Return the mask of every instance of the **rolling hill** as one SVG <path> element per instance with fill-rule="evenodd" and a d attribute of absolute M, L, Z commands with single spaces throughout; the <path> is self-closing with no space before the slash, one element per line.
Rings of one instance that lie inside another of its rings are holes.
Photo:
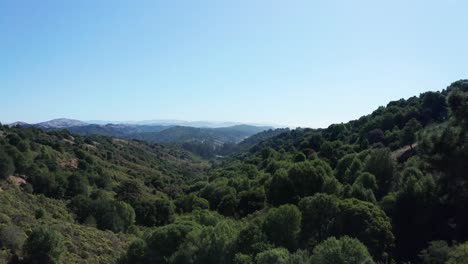
<path fill-rule="evenodd" d="M 66 258 L 66 263 L 204 263 L 299 263 L 334 263 L 337 258 L 344 264 L 349 258 L 355 263 L 462 263 L 467 259 L 468 237 L 468 180 L 466 176 L 468 169 L 468 82 L 462 79 L 440 92 L 427 92 L 410 98 L 393 101 L 358 119 L 320 129 L 271 130 L 258 134 L 245 144 L 256 144 L 232 156 L 207 162 L 175 146 L 100 136 L 78 136 L 65 130 L 47 131 L 33 127 L 0 127 L 0 261 L 32 262 L 30 257 L 46 253 L 55 259 Z M 190 134 L 214 137 L 218 131 L 208 133 L 202 130 Z M 172 127 L 177 131 L 176 138 L 185 136 L 184 128 Z M 252 132 L 249 127 L 239 127 L 240 133 Z"/>
<path fill-rule="evenodd" d="M 94 124 L 90 124 L 77 120 L 67 119 L 61 118 L 35 124 L 29 124 L 22 122 L 17 122 L 10 124 L 10 126 L 37 127 L 47 130 L 60 130 L 65 129 L 69 131 L 73 134 L 86 136 L 89 135 L 97 135 L 115 137 L 125 139 L 136 139 L 146 141 L 152 143 L 175 144 L 181 144 L 189 142 L 193 142 L 208 143 L 215 147 L 221 146 L 226 143 L 237 143 L 257 133 L 270 129 L 272 127 L 262 126 L 244 125 L 242 124 L 230 126 L 214 127 L 200 127 L 173 125 L 169 123 L 153 124 L 108 124 L 104 125 Z M 187 122 L 185 123 L 196 125 L 216 125 L 208 122 Z M 225 125 L 228 123 L 219 123 L 219 125 Z"/>
<path fill-rule="evenodd" d="M 217 128 L 201 128 L 177 126 L 168 128 L 157 132 L 144 132 L 131 136 L 133 138 L 156 143 L 182 143 L 194 141 L 203 142 L 209 142 L 215 145 L 221 145 L 225 143 L 238 143 L 248 137 L 265 130 L 270 129 L 270 127 L 260 127 L 245 125 L 236 125 L 236 126 Z"/>

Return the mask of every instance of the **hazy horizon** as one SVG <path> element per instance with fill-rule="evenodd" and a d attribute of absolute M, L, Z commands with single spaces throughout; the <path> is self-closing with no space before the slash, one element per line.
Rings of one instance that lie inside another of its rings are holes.
<path fill-rule="evenodd" d="M 468 58 L 468 37 L 463 34 L 468 23 L 466 13 L 468 3 L 460 1 L 395 1 L 388 3 L 369 1 L 291 1 L 287 3 L 272 1 L 237 1 L 232 3 L 215 1 L 192 2 L 136 1 L 81 1 L 72 3 L 59 1 L 28 1 L 28 8 L 21 2 L 8 0 L 0 2 L 0 34 L 4 37 L 0 45 L 0 86 L 3 92 L 0 122 L 7 123 L 19 121 L 34 123 L 61 117 L 82 120 L 136 120 L 169 119 L 193 121 L 206 120 L 224 120 L 228 122 L 277 124 L 292 127 L 321 127 L 356 119 L 391 101 L 418 95 L 422 92 L 440 90 L 457 80 L 466 78 L 466 62 Z"/>
<path fill-rule="evenodd" d="M 5 124 L 11 124 L 19 122 L 30 124 L 36 124 L 50 121 L 63 119 L 79 121 L 83 122 L 87 124 L 106 125 L 110 124 L 141 125 L 182 125 L 186 124 L 189 126 L 193 126 L 193 124 L 204 124 L 211 125 L 211 127 L 220 127 L 240 125 L 265 126 L 269 126 L 277 128 L 287 127 L 289 126 L 279 124 L 267 123 L 252 123 L 232 121 L 206 120 L 187 120 L 165 119 L 136 120 L 81 120 L 72 118 L 62 117 L 52 118 L 52 119 L 36 121 L 31 122 L 27 122 L 23 120 L 17 120 L 13 122 L 2 122 L 0 119 L 0 123 Z"/>

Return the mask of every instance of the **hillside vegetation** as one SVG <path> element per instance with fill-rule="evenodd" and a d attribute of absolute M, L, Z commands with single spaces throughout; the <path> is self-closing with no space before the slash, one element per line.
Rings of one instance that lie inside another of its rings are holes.
<path fill-rule="evenodd" d="M 3 261 L 34 263 L 91 263 L 259 263 L 298 264 L 313 263 L 467 263 L 468 255 L 468 177 L 468 81 L 460 80 L 441 92 L 429 92 L 413 97 L 392 102 L 359 119 L 321 129 L 298 129 L 264 133 L 252 139 L 253 143 L 234 155 L 208 163 L 178 148 L 99 136 L 85 137 L 72 135 L 65 131 L 45 132 L 36 128 L 2 127 L 0 134 L 0 175 L 3 179 L 0 194 L 0 240 Z M 19 178 L 24 178 L 27 183 L 22 185 Z"/>
<path fill-rule="evenodd" d="M 25 237 L 41 226 L 53 227 L 64 236 L 66 263 L 114 263 L 126 247 L 131 231 L 135 229 L 134 223 L 165 221 L 151 218 L 165 210 L 171 218 L 172 204 L 170 200 L 184 193 L 183 184 L 198 179 L 209 168 L 208 164 L 195 158 L 191 154 L 174 148 L 158 145 L 150 145 L 142 142 L 100 137 L 90 137 L 72 136 L 66 131 L 45 132 L 36 128 L 3 127 L 0 132 L 0 176 L 2 185 L 0 191 L 0 241 L 5 250 L 1 253 L 5 260 L 19 252 L 24 239 L 14 242 L 13 251 L 8 251 L 11 236 Z M 128 188 L 138 188 L 140 208 L 136 204 L 130 205 L 130 199 L 123 199 Z M 156 210 L 156 208 L 145 208 L 157 202 L 160 211 L 149 213 L 144 210 Z M 25 179 L 27 183 L 19 185 L 17 179 Z M 10 177 L 15 174 L 20 177 Z"/>
<path fill-rule="evenodd" d="M 215 128 L 162 125 L 138 125 L 116 124 L 99 125 L 95 124 L 85 124 L 66 126 L 66 124 L 75 124 L 81 121 L 73 120 L 68 120 L 58 119 L 47 122 L 35 124 L 24 124 L 18 123 L 23 127 L 37 127 L 49 130 L 56 130 L 65 129 L 74 134 L 86 136 L 95 135 L 107 136 L 130 140 L 135 139 L 145 141 L 151 143 L 158 143 L 168 145 L 174 145 L 182 148 L 204 158 L 212 158 L 218 155 L 228 155 L 241 150 L 245 150 L 247 145 L 252 146 L 252 140 L 245 144 L 238 144 L 252 136 L 265 131 L 262 137 L 265 138 L 278 134 L 274 131 L 283 131 L 280 129 L 272 131 L 270 127 L 246 125 L 237 125 L 226 127 L 219 127 Z M 257 139 L 256 143 L 258 143 L 259 136 Z M 271 131 L 268 134 L 267 130 Z"/>
<path fill-rule="evenodd" d="M 244 125 L 236 125 L 238 126 L 215 128 L 201 128 L 177 126 L 171 127 L 158 132 L 150 132 L 140 133 L 131 137 L 154 143 L 180 143 L 196 141 L 201 142 L 209 142 L 217 145 L 221 145 L 225 143 L 237 143 L 250 136 L 268 129 L 270 127 L 260 127 Z"/>

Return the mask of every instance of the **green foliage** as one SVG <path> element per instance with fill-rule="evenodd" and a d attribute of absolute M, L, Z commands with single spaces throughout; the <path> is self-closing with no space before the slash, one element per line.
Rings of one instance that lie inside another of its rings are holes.
<path fill-rule="evenodd" d="M 365 189 L 369 189 L 373 191 L 374 191 L 378 190 L 378 186 L 376 178 L 373 174 L 366 172 L 360 174 L 359 175 L 354 182 L 354 184 L 359 185 L 365 188 Z"/>
<path fill-rule="evenodd" d="M 45 216 L 46 212 L 43 208 L 40 208 L 36 210 L 35 213 L 35 218 L 38 219 L 43 218 Z"/>
<path fill-rule="evenodd" d="M 423 110 L 423 114 L 427 119 L 436 121 L 442 121 L 446 119 L 447 117 L 448 110 L 447 108 L 447 104 L 445 96 L 439 93 L 435 92 L 426 92 L 423 96 L 422 106 Z"/>
<path fill-rule="evenodd" d="M 199 230 L 201 228 L 198 224 L 191 222 L 179 222 L 162 227 L 155 230 L 147 239 L 147 251 L 145 257 L 146 263 L 163 263 L 177 251 L 179 247 L 184 241 L 187 235 L 191 232 L 195 230 Z"/>
<path fill-rule="evenodd" d="M 183 243 L 170 259 L 170 263 L 207 263 L 205 264 L 229 263 L 234 258 L 235 252 L 233 251 L 238 232 L 234 223 L 227 221 L 223 221 L 214 226 L 209 226 L 191 231 L 187 236 L 184 243 Z"/>
<path fill-rule="evenodd" d="M 324 159 L 328 162 L 333 166 L 337 166 L 336 165 L 339 159 L 341 159 L 344 155 L 348 154 L 344 146 L 342 141 L 324 141 L 320 147 L 320 151 L 319 156 Z"/>
<path fill-rule="evenodd" d="M 266 197 L 265 192 L 263 188 L 259 188 L 259 189 L 252 190 L 250 191 L 246 191 L 239 193 L 239 202 L 238 206 L 239 210 L 241 216 L 245 216 L 252 213 L 262 209 L 265 207 Z"/>
<path fill-rule="evenodd" d="M 295 156 L 294 161 L 295 162 L 302 162 L 306 161 L 307 158 L 306 157 L 304 154 L 305 153 L 299 153 Z"/>
<path fill-rule="evenodd" d="M 446 263 L 447 264 L 467 264 L 468 262 L 468 242 L 466 242 L 457 246 L 449 253 L 449 257 Z"/>
<path fill-rule="evenodd" d="M 223 196 L 221 201 L 219 205 L 218 206 L 217 211 L 223 215 L 228 216 L 233 216 L 236 214 L 236 210 L 238 206 L 238 202 L 234 194 L 232 193 L 230 193 Z"/>
<path fill-rule="evenodd" d="M 197 196 L 193 193 L 190 194 L 181 196 L 181 197 L 176 200 L 175 204 L 178 212 L 181 213 L 189 213 L 196 209 L 209 209 L 209 202 L 205 199 Z"/>
<path fill-rule="evenodd" d="M 14 170 L 15 172 L 15 167 L 13 161 L 5 152 L 0 149 L 0 179 L 3 179 L 13 174 Z"/>
<path fill-rule="evenodd" d="M 64 201 L 46 198 L 42 195 L 33 195 L 23 192 L 18 188 L 3 185 L 0 194 L 0 229 L 12 223 L 13 218 L 16 226 L 19 232 L 17 237 L 8 235 L 9 239 L 20 239 L 25 233 L 29 233 L 37 228 L 41 226 L 49 226 L 62 234 L 66 248 L 63 258 L 68 263 L 114 263 L 119 256 L 126 248 L 130 236 L 122 234 L 115 234 L 109 231 L 104 232 L 95 228 L 91 228 L 75 223 L 74 219 L 67 209 Z M 36 212 L 41 209 L 46 212 L 44 216 L 38 219 L 36 217 Z M 15 253 L 20 257 L 24 257 L 24 251 L 19 250 Z"/>
<path fill-rule="evenodd" d="M 293 264 L 310 264 L 310 255 L 308 251 L 299 249 L 294 253 L 290 255 L 290 263 Z"/>
<path fill-rule="evenodd" d="M 427 249 L 422 250 L 419 256 L 423 263 L 430 264 L 445 264 L 448 259 L 450 251 L 450 248 L 446 241 L 431 241 Z"/>
<path fill-rule="evenodd" d="M 324 194 L 315 194 L 314 196 L 301 199 L 299 203 L 299 208 L 302 213 L 301 234 L 302 240 L 309 248 L 313 248 L 317 242 L 321 241 L 331 235 L 335 224 L 335 220 L 340 211 L 339 204 L 339 199 L 335 196 Z"/>
<path fill-rule="evenodd" d="M 335 231 L 337 235 L 346 235 L 357 238 L 366 245 L 373 257 L 379 260 L 383 259 L 387 259 L 394 246 L 394 237 L 390 220 L 383 211 L 373 204 L 355 199 L 346 199 L 339 202 L 340 213 L 337 216 L 336 220 Z"/>
<path fill-rule="evenodd" d="M 454 119 L 465 127 L 466 127 L 467 122 L 466 124 L 467 119 L 466 114 L 468 110 L 468 97 L 466 93 L 468 91 L 462 91 L 457 89 L 450 93 L 450 94 L 448 98 L 448 104 L 450 108 L 451 115 Z"/>
<path fill-rule="evenodd" d="M 201 197 L 209 201 L 210 207 L 210 208 L 215 209 L 216 209 L 226 195 L 229 195 L 236 196 L 236 191 L 234 188 L 227 186 L 227 179 L 225 178 L 219 178 L 218 180 L 214 181 L 208 185 L 203 189 L 202 189 L 200 193 Z"/>
<path fill-rule="evenodd" d="M 264 232 L 272 243 L 276 246 L 281 247 L 285 247 L 289 249 L 295 248 L 297 239 L 300 233 L 301 221 L 302 217 L 301 213 L 297 207 L 293 205 L 283 205 L 279 207 L 271 209 L 267 214 L 264 221 L 263 228 Z"/>
<path fill-rule="evenodd" d="M 317 160 L 312 162 L 304 162 L 296 163 L 290 168 L 288 172 L 288 176 L 294 187 L 295 192 L 299 197 L 303 197 L 314 194 L 318 192 L 322 191 L 324 184 L 327 179 L 332 177 L 332 171 L 329 165 L 325 162 L 321 160 Z"/>
<path fill-rule="evenodd" d="M 353 153 L 354 154 L 350 154 L 346 155 L 339 160 L 335 169 L 335 174 L 336 178 L 342 182 L 345 182 L 345 177 L 353 176 L 349 171 L 351 167 L 351 164 L 357 159 L 357 155 Z"/>
<path fill-rule="evenodd" d="M 343 181 L 346 183 L 351 184 L 354 182 L 360 173 L 363 167 L 363 165 L 361 161 L 356 157 L 352 162 L 345 172 Z"/>
<path fill-rule="evenodd" d="M 135 239 L 130 245 L 127 250 L 126 255 L 125 255 L 118 261 L 121 263 L 127 263 L 142 264 L 146 263 L 147 246 L 145 241 L 141 239 Z"/>
<path fill-rule="evenodd" d="M 331 237 L 322 242 L 315 247 L 311 259 L 311 264 L 370 264 L 374 263 L 365 245 L 364 245 L 358 240 L 345 236 L 338 239 Z"/>
<path fill-rule="evenodd" d="M 301 200 L 299 204 L 303 216 L 302 227 L 302 240 L 309 248 L 314 247 L 317 243 L 330 236 L 334 235 L 339 236 L 346 235 L 357 238 L 365 244 L 376 259 L 383 259 L 387 258 L 393 247 L 394 238 L 389 218 L 379 208 L 372 204 L 355 199 L 351 199 L 339 200 L 337 197 L 323 194 L 318 194 L 312 197 L 307 197 Z"/>
<path fill-rule="evenodd" d="M 108 229 L 117 232 L 123 232 L 127 230 L 130 226 L 134 224 L 135 220 L 135 213 L 132 207 L 128 204 L 124 202 L 120 201 L 107 201 L 103 200 L 102 203 L 97 205 L 98 210 L 97 215 L 99 216 L 97 219 L 97 226 L 102 229 Z"/>
<path fill-rule="evenodd" d="M 385 136 L 383 130 L 379 128 L 377 128 L 368 132 L 367 139 L 370 144 L 374 144 L 383 142 L 385 140 Z"/>
<path fill-rule="evenodd" d="M 345 194 L 346 197 L 352 198 L 356 198 L 363 201 L 367 201 L 375 204 L 376 203 L 376 199 L 373 190 L 371 189 L 366 188 L 362 185 L 358 183 L 355 183 L 349 188 Z"/>
<path fill-rule="evenodd" d="M 404 145 L 408 145 L 408 143 L 412 149 L 413 147 L 413 143 L 415 142 L 416 138 L 416 133 L 420 130 L 422 129 L 422 125 L 414 118 L 411 118 L 405 125 L 402 131 L 401 138 L 401 144 Z"/>
<path fill-rule="evenodd" d="M 196 210 L 192 212 L 192 213 L 184 215 L 178 217 L 178 221 L 182 221 L 183 220 L 188 221 L 192 221 L 204 226 L 214 226 L 221 222 L 225 218 L 221 215 L 216 212 L 207 210 Z"/>
<path fill-rule="evenodd" d="M 259 264 L 289 264 L 290 262 L 290 255 L 288 250 L 284 248 L 275 248 L 259 253 L 256 258 L 256 263 Z"/>
<path fill-rule="evenodd" d="M 186 221 L 171 224 L 158 228 L 144 238 L 146 240 L 138 239 L 134 240 L 127 251 L 127 252 L 120 261 L 122 263 L 168 263 L 168 259 L 178 250 L 180 244 L 182 244 L 188 234 L 196 229 L 202 228 L 197 223 Z"/>
<path fill-rule="evenodd" d="M 247 224 L 245 227 L 240 230 L 238 237 L 236 241 L 236 251 L 245 254 L 251 255 L 255 255 L 263 251 L 270 249 L 273 246 L 269 243 L 267 235 L 263 232 L 261 224 L 258 220 Z"/>
<path fill-rule="evenodd" d="M 342 181 L 344 178 L 345 173 L 348 168 L 349 168 L 351 164 L 354 160 L 356 158 L 356 154 L 352 153 L 354 154 L 350 154 L 346 155 L 339 160 L 335 168 L 335 174 L 336 178 Z"/>
<path fill-rule="evenodd" d="M 377 198 L 381 198 L 386 193 L 390 190 L 392 182 L 394 178 L 395 162 L 391 156 L 391 152 L 387 149 L 378 149 L 371 152 L 365 163 L 364 170 L 372 174 L 376 177 L 379 188 L 376 193 Z"/>
<path fill-rule="evenodd" d="M 438 230 L 436 228 L 442 220 L 440 219 L 443 215 L 444 210 L 437 195 L 438 191 L 433 177 L 429 175 L 423 176 L 421 172 L 413 168 L 408 168 L 403 173 L 404 178 L 400 187 L 400 191 L 396 194 L 396 199 L 394 205 L 393 222 L 394 220 L 394 230 L 396 237 L 397 250 L 400 255 L 407 258 L 413 254 L 413 252 L 420 250 L 425 246 L 427 242 Z"/>
<path fill-rule="evenodd" d="M 77 195 L 85 195 L 85 196 L 89 195 L 89 185 L 90 185 L 87 177 L 83 175 L 77 174 L 72 174 L 68 179 L 67 195 L 70 197 L 73 197 Z"/>
<path fill-rule="evenodd" d="M 43 227 L 35 230 L 30 234 L 24 245 L 25 262 L 33 264 L 37 263 L 40 264 L 47 264 L 62 263 L 62 257 L 65 250 L 63 239 L 63 236 L 58 232 L 52 229 Z"/>
<path fill-rule="evenodd" d="M 468 214 L 465 209 L 468 199 L 468 191 L 466 173 L 468 169 L 468 148 L 467 131 L 468 95 L 465 84 L 457 83 L 453 83 L 454 88 L 448 97 L 448 104 L 450 108 L 450 120 L 444 125 L 437 126 L 422 133 L 421 143 L 418 147 L 424 159 L 431 167 L 436 175 L 441 178 L 437 180 L 436 184 L 444 198 L 444 208 L 447 208 L 449 217 L 445 219 L 441 219 L 436 223 L 441 223 L 444 221 L 450 221 L 453 225 L 454 239 L 463 241 L 468 238 Z M 443 233 L 443 230 L 433 230 L 438 233 Z"/>
<path fill-rule="evenodd" d="M 251 256 L 240 253 L 237 253 L 234 258 L 233 264 L 254 264 L 253 260 Z"/>
<path fill-rule="evenodd" d="M 119 199 L 127 202 L 134 205 L 138 203 L 139 202 L 144 191 L 141 182 L 134 180 L 126 180 L 121 183 L 116 189 L 117 196 Z"/>
<path fill-rule="evenodd" d="M 284 204 L 291 203 L 295 200 L 294 193 L 294 186 L 292 182 L 288 176 L 288 171 L 284 169 L 280 169 L 275 172 L 273 176 L 267 185 L 268 186 L 268 190 L 267 194 L 268 200 L 272 205 L 277 206 Z"/>
<path fill-rule="evenodd" d="M 101 194 L 101 196 L 94 200 L 92 200 L 84 196 L 76 196 L 68 206 L 76 213 L 78 219 L 83 222 L 91 216 L 96 220 L 97 227 L 104 230 L 111 230 L 115 232 L 125 232 L 129 227 L 135 223 L 135 210 L 128 204 L 121 201 L 117 201 L 106 195 Z"/>
<path fill-rule="evenodd" d="M 16 253 L 22 248 L 25 241 L 27 237 L 25 233 L 18 227 L 14 225 L 10 224 L 0 228 L 0 246 L 7 248 L 13 252 Z"/>
<path fill-rule="evenodd" d="M 152 200 L 144 200 L 140 201 L 135 205 L 136 217 L 136 222 L 141 225 L 150 226 L 160 226 L 168 224 L 173 222 L 175 213 L 175 206 L 172 201 L 164 197 L 163 197 Z"/>
<path fill-rule="evenodd" d="M 21 249 L 21 234 L 27 234 L 41 226 L 49 226 L 62 233 L 65 248 L 62 259 L 70 263 L 113 263 L 124 252 L 121 263 L 311 263 L 352 263 L 361 257 L 372 263 L 370 256 L 383 263 L 418 262 L 418 252 L 424 263 L 456 263 L 462 261 L 464 246 L 460 242 L 468 240 L 468 187 L 467 172 L 468 86 L 466 81 L 458 81 L 442 92 L 431 92 L 392 102 L 359 119 L 321 129 L 301 128 L 263 133 L 238 145 L 230 144 L 215 147 L 209 142 L 190 142 L 182 146 L 203 156 L 238 154 L 228 157 L 219 157 L 206 162 L 177 147 L 104 137 L 72 135 L 66 131 L 45 132 L 39 129 L 0 126 L 0 237 L 0 262 L 27 256 Z M 20 188 L 2 179 L 14 173 L 24 178 L 27 184 Z M 167 135 L 167 139 L 187 135 L 182 129 L 173 129 L 178 135 Z"/>

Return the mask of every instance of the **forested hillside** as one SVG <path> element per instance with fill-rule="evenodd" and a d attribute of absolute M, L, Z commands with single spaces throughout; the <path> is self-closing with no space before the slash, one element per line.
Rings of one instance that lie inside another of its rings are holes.
<path fill-rule="evenodd" d="M 57 242 L 64 253 L 60 254 L 65 263 L 114 263 L 127 246 L 129 239 L 139 232 L 134 224 L 151 225 L 168 222 L 173 215 L 172 200 L 184 193 L 183 185 L 202 177 L 209 167 L 207 163 L 197 159 L 188 153 L 171 147 L 97 136 L 91 137 L 75 136 L 66 131 L 45 132 L 36 128 L 24 128 L 3 126 L 0 131 L 0 243 L 3 249 L 0 253 L 4 261 L 19 252 L 21 257 L 29 258 L 24 249 L 25 238 L 40 231 L 42 227 L 50 227 L 59 232 Z M 130 200 L 128 190 L 138 191 L 138 200 Z M 52 259 L 35 262 L 31 259 L 31 263 L 54 263 Z"/>
<path fill-rule="evenodd" d="M 265 130 L 269 129 L 269 127 L 260 127 L 244 125 L 237 125 L 237 126 L 214 128 L 202 128 L 178 126 L 171 127 L 158 132 L 150 132 L 135 134 L 130 137 L 154 143 L 182 143 L 195 141 L 200 142 L 208 142 L 217 145 L 221 145 L 225 143 L 237 143 L 250 136 Z"/>
<path fill-rule="evenodd" d="M 92 124 L 87 124 L 77 120 L 63 119 L 56 119 L 49 121 L 36 124 L 29 124 L 18 122 L 9 126 L 36 127 L 51 131 L 65 129 L 73 134 L 85 136 L 97 135 L 113 137 L 130 140 L 135 139 L 145 141 L 151 143 L 158 143 L 168 145 L 174 145 L 182 148 L 204 158 L 212 158 L 218 155 L 227 155 L 247 149 L 259 141 L 278 134 L 282 129 L 271 130 L 272 127 L 247 125 L 237 125 L 225 127 L 197 127 L 166 125 L 157 124 L 149 125 L 109 124 L 104 125 Z M 251 139 L 248 138 L 254 135 L 257 135 Z"/>
<path fill-rule="evenodd" d="M 71 133 L 84 136 L 95 135 L 107 136 L 127 139 L 132 138 L 132 136 L 140 133 L 157 132 L 161 131 L 170 127 L 166 126 L 160 125 L 143 125 L 139 126 L 135 125 L 113 124 L 101 125 L 93 124 L 89 124 L 91 125 L 75 126 L 65 128 Z"/>
<path fill-rule="evenodd" d="M 463 80 L 454 83 L 442 92 L 429 92 L 413 97 L 392 102 L 359 119 L 321 129 L 301 129 L 264 132 L 254 144 L 237 154 L 209 163 L 177 148 L 99 136 L 86 137 L 73 135 L 65 131 L 45 132 L 36 128 L 2 127 L 0 133 L 0 227 L 1 261 L 32 263 L 207 263 L 263 264 L 348 263 L 468 263 L 468 175 L 468 81 Z"/>

